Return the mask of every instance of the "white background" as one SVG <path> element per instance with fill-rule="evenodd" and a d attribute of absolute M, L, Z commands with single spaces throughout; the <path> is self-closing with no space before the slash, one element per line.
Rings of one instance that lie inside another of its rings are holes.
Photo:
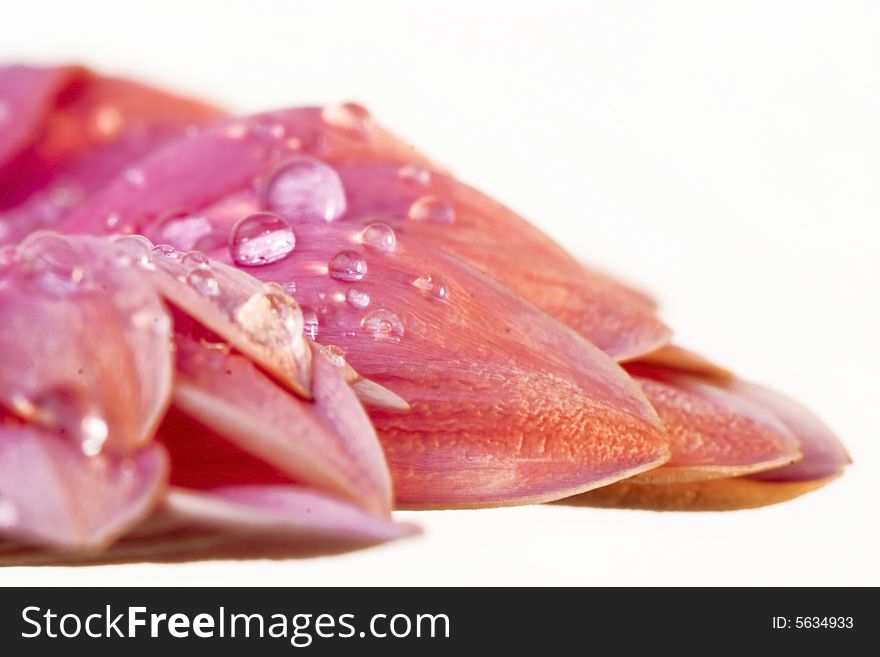
<path fill-rule="evenodd" d="M 787 391 L 813 408 L 841 434 L 856 462 L 843 478 L 817 493 L 773 508 L 724 514 L 677 514 L 540 507 L 468 512 L 400 513 L 426 528 L 421 538 L 346 556 L 301 561 L 144 565 L 80 569 L 4 569 L 1 584 L 228 584 L 269 585 L 342 584 L 878 584 L 880 354 L 880 3 L 872 2 L 452 2 L 169 2 L 77 2 L 5 4 L 0 29 L 0 60 L 75 61 L 209 98 L 240 111 L 346 99 L 364 102 L 378 118 L 466 179 L 529 217 L 582 257 L 648 288 L 662 300 L 664 317 L 678 330 L 678 339 L 755 379 Z"/>

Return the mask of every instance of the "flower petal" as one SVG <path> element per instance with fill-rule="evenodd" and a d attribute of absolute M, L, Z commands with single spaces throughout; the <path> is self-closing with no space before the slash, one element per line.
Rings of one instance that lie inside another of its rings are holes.
<path fill-rule="evenodd" d="M 124 458 L 107 455 L 87 456 L 71 442 L 29 427 L 0 425 L 0 534 L 27 543 L 78 551 L 102 549 L 146 516 L 164 489 L 167 473 L 167 463 L 163 450 L 157 446 L 151 446 Z"/>

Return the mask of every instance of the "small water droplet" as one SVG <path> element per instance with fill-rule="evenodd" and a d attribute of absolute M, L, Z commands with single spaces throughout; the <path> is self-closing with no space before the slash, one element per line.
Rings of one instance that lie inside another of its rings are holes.
<path fill-rule="evenodd" d="M 365 332 L 377 341 L 384 341 L 399 342 L 405 333 L 403 323 L 397 314 L 387 309 L 378 309 L 367 314 L 361 321 L 361 325 Z"/>
<path fill-rule="evenodd" d="M 4 100 L 0 100 L 0 126 L 9 121 L 12 115 L 12 110 L 10 104 Z"/>
<path fill-rule="evenodd" d="M 80 446 L 83 453 L 87 456 L 96 456 L 101 452 L 106 441 L 109 433 L 107 422 L 97 414 L 91 413 L 82 418 L 80 425 Z"/>
<path fill-rule="evenodd" d="M 397 241 L 395 232 L 389 225 L 380 222 L 368 225 L 363 231 L 361 235 L 361 240 L 364 245 L 382 252 L 392 252 L 395 250 Z"/>
<path fill-rule="evenodd" d="M 248 133 L 248 128 L 246 124 L 239 122 L 235 122 L 225 128 L 224 133 L 226 137 L 236 140 L 244 138 Z"/>
<path fill-rule="evenodd" d="M 431 181 L 431 174 L 429 170 L 421 166 L 413 164 L 403 165 L 398 171 L 397 174 L 400 179 L 418 186 L 428 186 Z"/>
<path fill-rule="evenodd" d="M 321 348 L 321 354 L 336 367 L 344 367 L 346 363 L 345 358 L 345 351 L 337 345 L 327 345 Z"/>
<path fill-rule="evenodd" d="M 448 288 L 442 278 L 435 274 L 426 274 L 414 280 L 412 284 L 426 295 L 437 299 L 444 300 L 448 298 L 449 294 Z"/>
<path fill-rule="evenodd" d="M 335 220 L 346 211 L 346 196 L 341 180 L 334 169 L 317 159 L 306 157 L 297 157 L 281 163 L 268 180 L 263 193 L 264 204 L 272 211 L 293 222 L 325 220 L 330 221 Z"/>
<path fill-rule="evenodd" d="M 454 208 L 447 202 L 434 196 L 423 196 L 415 201 L 410 207 L 408 213 L 409 218 L 416 221 L 426 221 L 440 223 L 453 223 L 456 217 Z"/>
<path fill-rule="evenodd" d="M 152 254 L 153 244 L 146 237 L 139 235 L 122 235 L 118 236 L 114 236 L 111 240 L 116 250 L 118 263 L 123 265 L 127 265 L 133 262 L 144 267 L 149 266 Z"/>
<path fill-rule="evenodd" d="M 328 264 L 328 272 L 331 278 L 346 282 L 353 282 L 362 280 L 367 272 L 367 264 L 365 260 L 358 252 L 350 250 L 346 250 L 338 253 L 331 258 Z"/>
<path fill-rule="evenodd" d="M 196 268 L 187 274 L 186 281 L 193 289 L 203 296 L 210 297 L 214 297 L 218 296 L 220 291 L 218 281 L 210 270 L 205 268 Z"/>
<path fill-rule="evenodd" d="M 116 232 L 121 220 L 120 214 L 116 213 L 111 213 L 106 216 L 105 221 L 105 227 L 107 231 L 112 232 Z"/>
<path fill-rule="evenodd" d="M 352 307 L 360 309 L 366 308 L 370 303 L 370 294 L 366 291 L 353 288 L 346 291 L 346 302 Z"/>
<path fill-rule="evenodd" d="M 167 258 L 176 260 L 180 259 L 182 254 L 172 246 L 168 244 L 158 244 L 152 248 L 152 254 L 157 257 Z"/>
<path fill-rule="evenodd" d="M 266 212 L 260 212 L 245 217 L 235 224 L 229 239 L 229 251 L 234 262 L 241 266 L 256 266 L 269 264 L 281 260 L 295 249 L 295 235 L 289 224 L 278 215 Z"/>
<path fill-rule="evenodd" d="M 205 254 L 197 250 L 193 250 L 184 254 L 181 261 L 185 266 L 193 268 L 206 269 L 210 268 L 210 260 Z"/>
<path fill-rule="evenodd" d="M 143 186 L 146 182 L 146 175 L 144 171 L 137 167 L 132 167 L 125 170 L 123 174 L 127 182 L 134 186 L 139 187 Z"/>
<path fill-rule="evenodd" d="M 297 286 L 294 281 L 285 282 L 281 287 L 285 293 L 291 296 L 295 296 L 297 290 Z"/>
<path fill-rule="evenodd" d="M 306 337 L 313 340 L 316 340 L 319 332 L 319 319 L 315 310 L 309 306 L 304 305 L 300 307 L 303 317 L 303 331 Z"/>
<path fill-rule="evenodd" d="M 119 109 L 111 105 L 105 105 L 98 108 L 93 115 L 93 123 L 95 131 L 102 137 L 107 138 L 111 137 L 118 133 L 122 126 L 123 122 L 123 117 Z"/>
<path fill-rule="evenodd" d="M 362 106 L 355 103 L 346 103 L 342 104 L 331 104 L 324 107 L 321 113 L 322 119 L 329 125 L 340 129 L 352 131 L 364 134 L 369 130 L 371 118 L 368 111 Z"/>
<path fill-rule="evenodd" d="M 286 135 L 286 129 L 283 123 L 272 117 L 265 116 L 263 117 L 257 117 L 253 122 L 253 132 L 260 136 L 272 139 L 283 139 Z"/>
<path fill-rule="evenodd" d="M 214 228 L 210 220 L 205 216 L 178 209 L 167 212 L 158 218 L 153 236 L 159 241 L 172 245 L 176 248 L 185 251 L 197 248 L 204 250 L 198 245 L 204 238 L 212 233 Z M 218 245 L 227 242 L 225 234 Z"/>

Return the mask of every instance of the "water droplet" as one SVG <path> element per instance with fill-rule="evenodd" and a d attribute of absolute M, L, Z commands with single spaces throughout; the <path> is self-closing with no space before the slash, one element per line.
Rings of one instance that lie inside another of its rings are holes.
<path fill-rule="evenodd" d="M 231 139 L 235 139 L 235 140 L 244 138 L 248 133 L 248 127 L 244 123 L 236 122 L 226 127 L 224 131 L 225 136 Z"/>
<path fill-rule="evenodd" d="M 434 196 L 423 196 L 415 201 L 410 207 L 408 213 L 408 217 L 413 220 L 420 221 L 426 221 L 440 223 L 453 223 L 455 220 L 455 209 L 447 202 Z"/>
<path fill-rule="evenodd" d="M 134 186 L 139 187 L 143 186 L 146 182 L 146 173 L 141 169 L 136 167 L 132 167 L 125 170 L 123 175 L 127 182 Z"/>
<path fill-rule="evenodd" d="M 109 436 L 108 425 L 103 416 L 84 398 L 72 390 L 64 388 L 51 388 L 42 392 L 31 400 L 17 400 L 17 411 L 24 414 L 25 419 L 62 432 L 74 439 L 87 456 L 93 456 L 100 453 Z"/>
<path fill-rule="evenodd" d="M 291 296 L 295 296 L 297 289 L 296 283 L 294 281 L 285 282 L 281 287 L 285 293 Z"/>
<path fill-rule="evenodd" d="M 218 296 L 220 291 L 219 284 L 217 280 L 209 269 L 201 268 L 197 268 L 188 273 L 185 280 L 193 289 L 203 296 L 210 297 L 214 297 Z"/>
<path fill-rule="evenodd" d="M 256 266 L 269 264 L 281 260 L 295 249 L 295 235 L 289 224 L 279 216 L 268 212 L 260 212 L 245 217 L 237 222 L 233 228 L 229 241 L 229 251 L 234 262 L 241 266 Z"/>
<path fill-rule="evenodd" d="M 117 228 L 120 223 L 121 219 L 120 215 L 117 213 L 111 213 L 106 216 L 105 221 L 105 227 L 107 231 L 112 232 L 116 232 Z"/>
<path fill-rule="evenodd" d="M 449 294 L 448 288 L 442 278 L 434 274 L 426 274 L 414 280 L 412 284 L 426 295 L 438 299 L 444 300 L 448 298 Z"/>
<path fill-rule="evenodd" d="M 303 332 L 305 336 L 313 340 L 317 339 L 319 328 L 319 319 L 315 310 L 308 306 L 304 305 L 300 307 L 303 317 Z"/>
<path fill-rule="evenodd" d="M 107 422 L 103 418 L 96 414 L 91 413 L 82 418 L 80 424 L 80 444 L 82 452 L 87 456 L 96 456 L 101 452 L 106 441 L 109 433 Z"/>
<path fill-rule="evenodd" d="M 342 215 L 346 208 L 346 195 L 341 181 L 335 170 L 321 161 L 307 157 L 296 157 L 281 164 L 270 177 L 264 189 L 263 198 L 265 205 L 274 212 L 293 222 L 322 220 L 331 221 Z"/>
<path fill-rule="evenodd" d="M 388 225 L 384 223 L 374 223 L 367 226 L 363 231 L 361 235 L 361 240 L 364 245 L 383 252 L 393 252 L 396 247 L 396 235 L 393 229 Z"/>
<path fill-rule="evenodd" d="M 202 215 L 192 214 L 184 210 L 172 210 L 159 217 L 154 235 L 157 241 L 173 245 L 175 248 L 186 251 L 196 248 L 200 248 L 199 243 L 207 236 L 213 233 L 214 227 L 208 218 Z M 216 246 L 227 242 L 225 234 Z"/>
<path fill-rule="evenodd" d="M 112 238 L 112 242 L 119 253 L 121 258 L 120 264 L 128 264 L 134 262 L 142 266 L 147 266 L 150 262 L 153 246 L 149 239 L 140 235 L 121 235 Z"/>
<path fill-rule="evenodd" d="M 344 367 L 346 363 L 345 358 L 345 351 L 337 345 L 328 345 L 321 348 L 321 353 L 330 363 L 339 368 Z"/>
<path fill-rule="evenodd" d="M 338 253 L 329 260 L 328 267 L 328 272 L 331 278 L 342 281 L 349 282 L 361 281 L 367 273 L 367 264 L 365 260 L 358 252 L 350 250 L 346 250 Z"/>
<path fill-rule="evenodd" d="M 62 296 L 81 290 L 88 289 L 87 281 L 86 259 L 80 248 L 65 237 L 55 233 L 40 232 L 29 235 L 18 248 L 18 258 L 39 288 L 50 294 Z"/>
<path fill-rule="evenodd" d="M 431 181 L 431 175 L 430 171 L 423 167 L 413 164 L 403 166 L 398 170 L 397 174 L 400 179 L 418 186 L 428 186 Z"/>
<path fill-rule="evenodd" d="M 271 286 L 265 286 L 263 290 L 252 295 L 236 312 L 236 322 L 256 341 L 276 349 L 293 350 L 301 338 L 303 328 L 303 314 L 294 300 Z"/>
<path fill-rule="evenodd" d="M 346 300 L 349 305 L 355 308 L 362 309 L 367 307 L 370 303 L 370 294 L 366 291 L 361 290 L 354 288 L 347 290 L 346 296 Z"/>
<path fill-rule="evenodd" d="M 283 123 L 276 119 L 271 117 L 256 117 L 253 122 L 253 132 L 260 136 L 272 139 L 283 139 L 286 135 L 286 129 Z"/>
<path fill-rule="evenodd" d="M 361 326 L 374 340 L 383 341 L 399 342 L 404 334 L 404 325 L 398 315 L 391 311 L 386 309 L 378 309 L 367 314 L 361 321 Z"/>
<path fill-rule="evenodd" d="M 105 138 L 111 137 L 118 133 L 122 126 L 123 122 L 123 117 L 118 108 L 110 105 L 100 106 L 94 113 L 93 120 L 94 128 L 98 135 Z"/>
<path fill-rule="evenodd" d="M 364 134 L 369 130 L 371 118 L 368 111 L 361 105 L 354 103 L 345 103 L 343 104 L 333 104 L 325 106 L 322 110 L 321 115 L 323 120 L 329 125 L 340 129 L 353 131 Z"/>
<path fill-rule="evenodd" d="M 172 246 L 168 244 L 160 244 L 153 247 L 152 250 L 153 255 L 157 257 L 167 258 L 176 260 L 180 259 L 182 254 Z"/>
<path fill-rule="evenodd" d="M 210 261 L 208 257 L 200 251 L 194 250 L 184 254 L 181 261 L 185 266 L 193 268 L 206 269 L 210 268 Z"/>

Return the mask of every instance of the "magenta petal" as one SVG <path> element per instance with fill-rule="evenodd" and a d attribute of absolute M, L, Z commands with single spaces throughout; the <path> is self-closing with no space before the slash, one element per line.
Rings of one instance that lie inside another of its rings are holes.
<path fill-rule="evenodd" d="M 80 550 L 104 547 L 145 517 L 163 490 L 167 475 L 167 464 L 163 449 L 155 445 L 123 458 L 106 455 L 86 456 L 74 444 L 27 427 L 0 427 L 0 533 L 20 540 L 59 548 Z"/>

